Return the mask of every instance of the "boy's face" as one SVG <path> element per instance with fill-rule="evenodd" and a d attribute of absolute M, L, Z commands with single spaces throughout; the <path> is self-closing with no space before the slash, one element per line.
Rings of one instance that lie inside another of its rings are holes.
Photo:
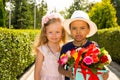
<path fill-rule="evenodd" d="M 86 37 L 90 30 L 89 27 L 89 25 L 85 22 L 81 20 L 75 20 L 77 21 L 73 21 L 70 25 L 70 30 L 71 34 L 74 39 L 75 40 L 79 42 L 80 42 L 85 39 L 86 39 Z"/>

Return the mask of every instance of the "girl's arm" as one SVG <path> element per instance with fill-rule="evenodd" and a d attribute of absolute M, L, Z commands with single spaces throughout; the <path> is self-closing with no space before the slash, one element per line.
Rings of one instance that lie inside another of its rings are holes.
<path fill-rule="evenodd" d="M 43 54 L 40 52 L 39 51 L 36 57 L 35 65 L 34 74 L 34 80 L 41 80 L 40 72 L 41 72 L 43 60 L 44 58 Z"/>

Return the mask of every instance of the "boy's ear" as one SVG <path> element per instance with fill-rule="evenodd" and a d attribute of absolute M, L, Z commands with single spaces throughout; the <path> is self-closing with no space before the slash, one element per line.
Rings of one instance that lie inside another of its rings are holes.
<path fill-rule="evenodd" d="M 90 32 L 90 28 L 87 34 L 87 36 Z"/>

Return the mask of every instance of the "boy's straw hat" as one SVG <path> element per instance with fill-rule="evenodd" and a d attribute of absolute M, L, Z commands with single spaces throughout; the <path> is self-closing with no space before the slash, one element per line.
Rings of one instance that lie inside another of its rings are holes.
<path fill-rule="evenodd" d="M 70 34 L 70 30 L 69 27 L 70 23 L 76 20 L 82 20 L 88 23 L 90 28 L 90 31 L 88 35 L 86 36 L 89 37 L 93 35 L 97 32 L 97 27 L 95 23 L 89 19 L 89 18 L 88 14 L 80 10 L 75 11 L 72 15 L 71 18 L 64 21 L 63 25 L 66 31 Z"/>

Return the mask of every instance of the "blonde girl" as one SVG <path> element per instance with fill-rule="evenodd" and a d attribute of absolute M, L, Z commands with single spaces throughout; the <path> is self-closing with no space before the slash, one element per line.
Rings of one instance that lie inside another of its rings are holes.
<path fill-rule="evenodd" d="M 35 43 L 34 50 L 36 53 L 35 69 L 34 74 L 34 80 L 64 80 L 63 76 L 58 72 L 58 61 L 60 53 L 61 47 L 60 48 L 61 43 L 64 43 L 65 41 L 65 30 L 63 28 L 62 23 L 64 19 L 60 14 L 56 13 L 52 13 L 48 14 L 47 13 L 44 17 L 43 15 L 42 22 L 42 27 L 41 32 L 37 39 L 36 41 L 35 39 Z"/>

